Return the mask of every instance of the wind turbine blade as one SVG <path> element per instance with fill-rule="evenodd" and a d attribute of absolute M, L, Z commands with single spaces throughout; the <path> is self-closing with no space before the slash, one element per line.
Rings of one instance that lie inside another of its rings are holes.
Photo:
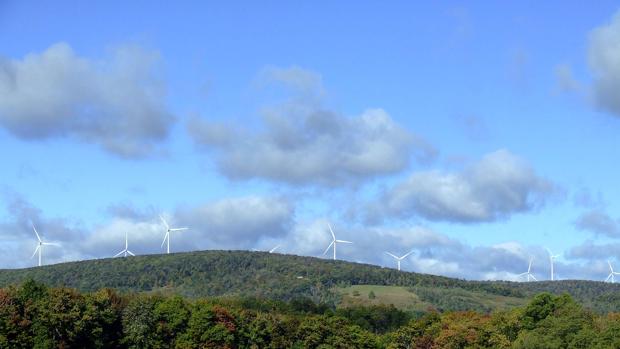
<path fill-rule="evenodd" d="M 334 243 L 334 241 L 332 241 L 326 249 L 322 255 L 325 255 L 329 250 Z"/>
<path fill-rule="evenodd" d="M 384 252 L 387 254 L 391 256 L 396 259 L 398 259 L 398 257 L 393 254 L 389 252 Z"/>
<path fill-rule="evenodd" d="M 61 245 L 58 243 L 57 243 L 41 242 L 42 245 L 48 245 L 60 247 Z"/>
<path fill-rule="evenodd" d="M 34 252 L 32 256 L 31 255 L 31 259 L 34 257 L 40 248 L 40 245 L 37 245 L 37 247 Z"/>
<path fill-rule="evenodd" d="M 127 249 L 127 253 L 131 255 L 131 256 L 135 256 L 135 254 L 128 250 Z"/>
<path fill-rule="evenodd" d="M 347 243 L 351 244 L 354 242 L 343 240 L 335 240 L 335 242 L 342 243 Z"/>
<path fill-rule="evenodd" d="M 405 258 L 414 252 L 414 250 L 411 250 L 411 251 L 401 257 L 400 258 L 400 259 L 404 259 Z"/>
<path fill-rule="evenodd" d="M 613 268 L 611 264 L 609 260 L 608 263 L 611 273 L 612 272 L 613 274 L 613 271 L 614 273 Z"/>
<path fill-rule="evenodd" d="M 276 246 L 270 250 L 269 249 L 269 253 L 273 253 L 274 251 L 280 247 L 280 245 L 278 245 Z"/>
<path fill-rule="evenodd" d="M 533 279 L 533 280 L 538 281 L 534 276 L 530 274 L 529 276 Z"/>
<path fill-rule="evenodd" d="M 169 234 L 169 232 L 166 232 L 166 233 L 162 242 L 161 247 L 163 247 L 165 243 L 167 238 L 168 238 Z"/>
<path fill-rule="evenodd" d="M 159 215 L 160 218 L 167 230 L 169 229 L 169 226 L 167 222 L 163 217 L 162 215 Z"/>
<path fill-rule="evenodd" d="M 333 240 L 337 240 L 336 239 L 335 235 L 330 224 L 328 222 L 328 227 L 333 238 Z"/>
<path fill-rule="evenodd" d="M 174 228 L 168 230 L 170 231 L 182 231 L 190 229 L 186 227 L 182 227 L 184 228 Z"/>
<path fill-rule="evenodd" d="M 125 250 L 121 251 L 112 257 L 115 258 L 119 256 L 125 252 Z"/>
<path fill-rule="evenodd" d="M 613 274 L 609 274 L 607 278 L 605 279 L 605 283 L 606 282 L 611 278 Z"/>
<path fill-rule="evenodd" d="M 32 226 L 32 227 L 36 235 L 39 242 L 41 242 L 42 241 L 33 223 Z"/>
<path fill-rule="evenodd" d="M 517 277 L 519 277 L 524 276 L 528 274 L 527 272 L 523 272 L 525 273 L 518 274 Z"/>

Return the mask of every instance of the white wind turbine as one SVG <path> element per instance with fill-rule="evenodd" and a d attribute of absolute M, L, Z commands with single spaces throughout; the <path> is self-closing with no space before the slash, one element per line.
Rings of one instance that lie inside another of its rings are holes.
<path fill-rule="evenodd" d="M 42 241 L 42 240 L 35 227 L 32 223 L 32 227 L 36 235 L 38 240 L 36 249 L 31 257 L 32 258 L 38 253 L 38 266 L 42 266 L 42 250 L 44 245 L 59 246 L 61 246 L 59 244 L 55 243 L 46 242 Z"/>
<path fill-rule="evenodd" d="M 171 253 L 170 252 L 170 233 L 174 231 L 181 231 L 189 229 L 187 227 L 179 228 L 170 228 L 170 227 L 165 219 L 160 214 L 160 218 L 164 225 L 166 229 L 166 233 L 164 237 L 164 239 L 161 245 L 163 247 L 164 244 L 167 243 L 167 254 Z"/>
<path fill-rule="evenodd" d="M 333 259 L 336 260 L 336 247 L 337 243 L 345 243 L 352 244 L 352 242 L 343 240 L 340 240 L 336 239 L 336 237 L 329 223 L 328 222 L 328 227 L 333 238 L 331 242 L 324 252 L 323 255 L 325 255 L 333 244 Z"/>
<path fill-rule="evenodd" d="M 553 255 L 550 249 L 547 248 L 548 253 L 549 255 L 550 265 L 550 269 L 551 281 L 554 281 L 554 265 L 553 263 L 554 259 L 555 259 L 561 255 Z"/>
<path fill-rule="evenodd" d="M 406 254 L 400 257 L 397 256 L 389 252 L 384 252 L 397 260 L 397 268 L 399 272 L 401 269 L 401 260 L 402 260 L 408 256 L 415 251 L 412 250 Z"/>
<path fill-rule="evenodd" d="M 126 232 L 125 235 L 125 248 L 114 256 L 115 257 L 117 257 L 121 255 L 122 254 L 124 254 L 124 257 L 127 257 L 128 254 L 132 256 L 134 256 L 136 255 L 129 250 L 128 249 L 128 237 Z"/>
<path fill-rule="evenodd" d="M 610 283 L 615 283 L 615 275 L 620 275 L 620 272 L 616 272 L 614 271 L 612 266 L 609 260 L 608 263 L 610 269 L 610 273 L 608 276 L 605 280 L 605 282 L 610 281 L 612 282 Z"/>
<path fill-rule="evenodd" d="M 278 245 L 269 250 L 269 253 L 273 253 L 282 245 Z"/>
<path fill-rule="evenodd" d="M 516 276 L 518 277 L 527 276 L 527 281 L 529 282 L 531 277 L 534 281 L 538 281 L 531 272 L 531 268 L 534 257 L 531 257 L 529 263 L 527 272 L 522 273 Z"/>

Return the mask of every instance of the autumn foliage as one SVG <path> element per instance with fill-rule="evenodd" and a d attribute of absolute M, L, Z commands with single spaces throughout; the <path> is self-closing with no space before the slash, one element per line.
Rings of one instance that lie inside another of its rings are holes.
<path fill-rule="evenodd" d="M 107 288 L 89 294 L 66 288 L 50 288 L 31 280 L 19 286 L 0 289 L 0 348 L 296 348 L 420 348 L 620 348 L 620 314 L 614 313 L 599 315 L 584 308 L 566 295 L 556 296 L 546 293 L 535 296 L 527 306 L 488 314 L 469 311 L 440 313 L 431 311 L 421 316 L 406 313 L 391 306 L 376 306 L 336 309 L 304 299 L 285 302 L 253 298 L 216 298 L 189 300 L 176 295 L 170 296 L 135 294 L 121 294 Z"/>

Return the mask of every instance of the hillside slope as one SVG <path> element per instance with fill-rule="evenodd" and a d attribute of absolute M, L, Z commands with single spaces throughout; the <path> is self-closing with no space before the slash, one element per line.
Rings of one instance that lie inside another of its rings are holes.
<path fill-rule="evenodd" d="M 125 258 L 91 260 L 24 269 L 0 270 L 0 287 L 20 283 L 29 278 L 54 286 L 67 286 L 83 291 L 93 291 L 103 288 L 115 288 L 122 291 L 176 293 L 190 297 L 225 296 L 261 297 L 282 300 L 288 300 L 298 297 L 307 297 L 317 302 L 332 302 L 338 305 L 343 299 L 343 290 L 352 285 L 370 285 L 397 286 L 409 292 L 426 304 L 442 310 L 461 310 L 465 309 L 490 310 L 504 305 L 520 304 L 533 295 L 545 291 L 557 294 L 566 292 L 585 305 L 599 312 L 620 311 L 620 285 L 588 281 L 567 281 L 520 283 L 510 282 L 468 281 L 424 274 L 406 272 L 370 265 L 300 256 L 243 251 L 201 251 L 164 255 L 148 255 Z M 486 299 L 490 302 L 479 301 Z"/>

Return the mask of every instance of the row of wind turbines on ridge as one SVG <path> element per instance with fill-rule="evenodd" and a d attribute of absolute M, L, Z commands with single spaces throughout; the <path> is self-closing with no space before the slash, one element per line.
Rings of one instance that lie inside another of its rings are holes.
<path fill-rule="evenodd" d="M 165 228 L 165 234 L 161 245 L 162 249 L 165 243 L 166 245 L 166 253 L 170 254 L 170 238 L 171 232 L 188 230 L 189 228 L 185 227 L 179 228 L 171 228 L 166 220 L 160 215 L 159 217 Z M 43 246 L 47 245 L 56 246 L 61 246 L 58 243 L 44 242 L 41 238 L 33 223 L 32 228 L 36 235 L 38 241 L 37 246 L 31 258 L 33 258 L 38 252 L 38 266 L 42 266 L 42 254 Z M 327 225 L 332 236 L 332 240 L 322 255 L 326 255 L 330 248 L 333 248 L 333 260 L 337 260 L 337 244 L 341 243 L 350 244 L 354 243 L 350 241 L 337 239 L 333 230 L 330 224 Z M 127 257 L 128 255 L 135 256 L 133 252 L 128 249 L 128 234 L 125 232 L 125 248 L 112 257 L 114 258 L 123 255 L 123 257 Z M 413 251 L 410 252 L 400 257 L 394 255 L 393 253 L 385 252 L 397 260 L 397 267 L 400 272 L 401 268 L 401 260 L 410 255 Z M 272 253 L 281 246 L 277 245 L 268 252 Z"/>
<path fill-rule="evenodd" d="M 177 228 L 171 228 L 166 220 L 160 215 L 159 217 L 163 224 L 166 230 L 161 246 L 162 248 L 166 243 L 166 253 L 170 254 L 170 236 L 172 232 L 188 230 L 189 228 L 185 227 Z M 333 260 L 337 260 L 337 244 L 349 244 L 354 243 L 350 241 L 337 239 L 335 234 L 329 222 L 328 227 L 332 237 L 332 240 L 325 250 L 322 255 L 326 255 L 330 248 L 333 248 Z M 31 258 L 33 258 L 38 252 L 38 266 L 41 266 L 43 246 L 47 245 L 56 246 L 61 246 L 57 243 L 43 241 L 40 236 L 33 223 L 32 226 L 38 240 L 37 246 Z M 530 280 L 539 281 L 531 272 L 532 264 L 535 257 L 531 257 L 529 261 L 528 268 L 526 272 L 517 275 L 517 278 L 525 277 L 529 283 Z M 135 254 L 128 249 L 128 236 L 125 232 L 125 248 L 112 257 L 118 257 L 122 255 L 126 258 L 128 255 L 135 256 Z M 413 250 L 402 256 L 398 256 L 389 252 L 384 252 L 397 261 L 397 270 L 401 271 L 401 261 L 413 253 Z M 553 255 L 551 250 L 547 249 L 549 254 L 550 268 L 550 280 L 554 282 L 554 260 L 560 255 Z M 615 275 L 620 275 L 620 272 L 614 271 L 610 261 L 608 262 L 610 273 L 604 282 L 615 283 Z M 272 253 L 281 246 L 277 245 L 268 252 Z"/>
<path fill-rule="evenodd" d="M 32 259 L 38 252 L 38 266 L 42 266 L 42 254 L 43 246 L 47 245 L 60 247 L 60 244 L 53 242 L 46 242 L 42 240 L 37 230 L 33 223 L 31 223 L 34 232 L 38 240 L 36 249 L 31 257 Z M 181 231 L 188 230 L 188 227 L 176 228 L 171 228 L 165 219 L 160 214 L 160 218 L 166 230 L 161 246 L 163 248 L 164 244 L 166 244 L 166 253 L 170 254 L 170 238 L 171 232 Z M 118 257 L 122 255 L 126 258 L 128 255 L 135 256 L 133 252 L 128 249 L 128 235 L 129 234 L 125 233 L 125 248 L 112 257 Z"/>

